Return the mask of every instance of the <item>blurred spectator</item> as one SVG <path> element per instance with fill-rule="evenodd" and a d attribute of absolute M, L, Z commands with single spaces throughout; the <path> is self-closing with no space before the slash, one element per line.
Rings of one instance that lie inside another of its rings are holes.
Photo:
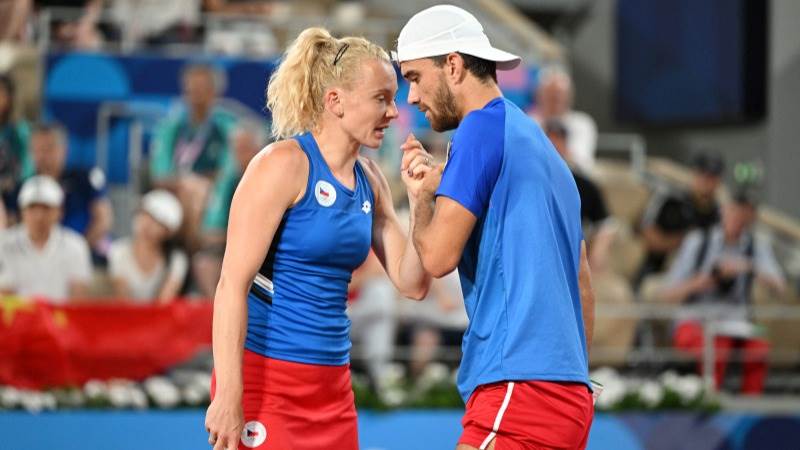
<path fill-rule="evenodd" d="M 753 226 L 756 215 L 756 205 L 746 194 L 740 193 L 724 210 L 721 224 L 705 229 L 694 230 L 684 241 L 668 274 L 660 295 L 663 300 L 685 305 L 678 315 L 678 322 L 672 339 L 676 348 L 701 357 L 704 335 L 701 320 L 705 317 L 713 327 L 715 338 L 715 375 L 717 386 L 721 385 L 731 350 L 741 349 L 744 359 L 742 392 L 749 394 L 762 393 L 767 367 L 768 344 L 758 327 L 749 321 L 748 309 L 751 302 L 751 288 L 755 280 L 781 293 L 785 288 L 785 281 L 773 254 L 770 243 L 754 233 Z"/>
<path fill-rule="evenodd" d="M 67 151 L 67 136 L 64 128 L 56 124 L 37 124 L 33 129 L 30 140 L 30 144 L 35 173 L 51 177 L 59 182 L 64 193 L 64 202 L 62 224 L 71 229 L 84 235 L 89 244 L 94 256 L 100 258 L 106 253 L 107 240 L 112 224 L 113 214 L 110 202 L 106 195 L 106 185 L 105 176 L 99 168 L 86 169 L 78 168 L 69 169 L 65 168 Z"/>
<path fill-rule="evenodd" d="M 597 126 L 592 117 L 583 112 L 573 110 L 574 91 L 571 76 L 561 69 L 555 68 L 542 69 L 536 89 L 535 107 L 530 115 L 542 126 L 549 120 L 556 119 L 562 122 L 567 131 L 567 146 L 570 150 L 573 163 L 583 170 L 590 173 L 594 165 L 597 140 Z"/>
<path fill-rule="evenodd" d="M 228 14 L 248 16 L 253 15 L 269 15 L 277 7 L 281 7 L 280 3 L 273 0 L 246 0 L 242 1 L 232 0 L 204 0 L 204 5 L 206 10 L 211 13 L 222 14 Z"/>
<path fill-rule="evenodd" d="M 103 0 L 37 0 L 35 4 L 38 10 L 49 8 L 83 8 L 80 17 L 75 20 L 65 20 L 57 18 L 53 22 L 53 28 L 51 32 L 56 43 L 69 48 L 85 50 L 99 50 L 104 43 L 104 39 L 98 28 L 103 9 Z"/>
<path fill-rule="evenodd" d="M 14 121 L 14 114 L 15 86 L 13 81 L 8 75 L 0 75 L 0 190 L 3 200 L 3 210 L 15 208 L 18 187 L 21 181 L 34 173 L 34 166 L 28 149 L 30 134 L 30 127 L 25 121 Z"/>
<path fill-rule="evenodd" d="M 592 270 L 592 283 L 598 308 L 605 306 L 623 307 L 634 303 L 634 296 L 630 283 L 624 278 L 612 270 L 610 262 L 612 244 L 617 237 L 617 227 L 615 221 L 608 211 L 603 193 L 597 184 L 583 173 L 574 163 L 571 150 L 568 146 L 568 131 L 560 120 L 550 119 L 542 127 L 555 148 L 568 164 L 575 180 L 581 202 L 581 218 L 585 241 L 587 242 L 589 263 Z M 637 322 L 628 318 L 620 318 L 601 316 L 596 318 L 594 325 L 593 345 L 599 348 L 607 349 L 599 360 L 611 364 L 624 363 L 627 353 L 634 341 Z"/>
<path fill-rule="evenodd" d="M 20 42 L 25 40 L 26 36 L 26 30 L 30 17 L 32 9 L 32 0 L 12 0 L 8 1 L 0 1 L 0 42 L 10 41 L 13 42 Z"/>
<path fill-rule="evenodd" d="M 279 43 L 273 32 L 263 19 L 265 17 L 274 17 L 280 20 L 289 18 L 292 11 L 292 3 L 288 2 L 269 0 L 204 0 L 204 7 L 207 12 L 215 15 L 215 20 L 210 22 L 206 34 L 206 48 L 218 53 L 267 57 L 280 53 Z"/>
<path fill-rule="evenodd" d="M 218 18 L 209 24 L 205 34 L 205 46 L 207 50 L 219 54 L 255 57 L 270 57 L 280 53 L 279 43 L 271 29 L 262 22 L 257 20 L 242 20 L 236 15 L 237 19 L 229 18 Z"/>
<path fill-rule="evenodd" d="M 231 136 L 231 146 L 233 151 L 234 163 L 226 166 L 219 175 L 216 180 L 204 213 L 201 233 L 201 250 L 194 255 L 193 260 L 195 278 L 202 294 L 208 298 L 213 298 L 220 273 L 225 243 L 229 212 L 235 190 L 250 160 L 266 145 L 268 140 L 263 126 L 257 122 L 243 121 L 236 126 Z"/>
<path fill-rule="evenodd" d="M 716 196 L 724 169 L 724 162 L 720 156 L 712 153 L 699 153 L 693 159 L 694 173 L 691 188 L 687 191 L 673 191 L 661 190 L 655 192 L 646 209 L 642 223 L 642 232 L 646 249 L 646 256 L 636 280 L 637 286 L 648 274 L 662 271 L 667 257 L 679 247 L 686 233 L 695 228 L 706 230 L 718 223 L 720 218 Z"/>
<path fill-rule="evenodd" d="M 154 190 L 144 195 L 141 201 L 141 205 L 134 219 L 132 237 L 120 239 L 113 243 L 109 251 L 109 272 L 112 278 L 115 295 L 122 299 L 132 300 L 138 303 L 166 303 L 177 297 L 184 283 L 188 269 L 188 256 L 175 246 L 171 239 L 181 226 L 183 215 L 181 205 L 174 195 L 164 190 Z"/>
<path fill-rule="evenodd" d="M 351 321 L 351 339 L 363 349 L 362 358 L 366 363 L 368 376 L 373 387 L 380 393 L 385 387 L 384 382 L 387 378 L 389 365 L 393 357 L 397 322 L 396 308 L 397 304 L 397 293 L 374 253 L 370 252 L 364 264 L 354 272 L 349 287 L 352 299 L 348 307 L 348 315 Z"/>
<path fill-rule="evenodd" d="M 166 44 L 184 43 L 197 43 L 200 39 L 201 9 L 201 0 L 172 0 L 168 1 L 158 0 L 110 0 L 110 17 L 122 33 L 124 42 L 136 45 L 142 43 L 155 46 Z"/>
<path fill-rule="evenodd" d="M 182 205 L 186 218 L 184 222 L 183 237 L 192 250 L 198 246 L 198 234 L 202 216 L 213 180 L 224 166 L 230 163 L 228 135 L 235 122 L 233 116 L 215 107 L 217 96 L 223 87 L 222 74 L 209 65 L 190 65 L 182 72 L 182 87 L 186 108 L 178 117 L 169 119 L 160 124 L 153 140 L 150 168 L 150 173 L 155 186 L 175 192 Z"/>
<path fill-rule="evenodd" d="M 550 119 L 543 125 L 544 131 L 557 151 L 568 164 L 575 180 L 581 201 L 581 216 L 585 239 L 588 241 L 589 261 L 593 272 L 603 271 L 608 265 L 610 251 L 615 235 L 615 228 L 604 199 L 603 194 L 599 187 L 577 167 L 572 157 L 573 153 L 569 147 L 569 132 L 562 121 L 555 119 Z"/>
<path fill-rule="evenodd" d="M 71 230 L 58 225 L 64 194 L 57 182 L 49 176 L 38 175 L 27 180 L 20 191 L 18 201 L 22 211 L 22 223 L 0 235 L 0 291 L 27 297 L 43 297 L 55 303 L 64 304 L 71 298 L 82 297 L 86 295 L 91 277 L 91 265 L 89 249 L 84 238 Z"/>

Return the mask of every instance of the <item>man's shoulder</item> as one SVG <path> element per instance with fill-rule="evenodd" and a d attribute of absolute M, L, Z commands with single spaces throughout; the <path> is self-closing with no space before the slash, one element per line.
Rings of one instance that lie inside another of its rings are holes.
<path fill-rule="evenodd" d="M 21 224 L 19 224 L 0 231 L 0 252 L 7 255 L 15 252 L 14 251 L 15 244 L 25 231 Z"/>
<path fill-rule="evenodd" d="M 493 101 L 484 108 L 474 110 L 465 115 L 458 127 L 456 133 L 464 131 L 475 131 L 476 128 L 480 129 L 492 124 L 502 124 L 506 113 L 506 106 L 504 101 Z"/>
<path fill-rule="evenodd" d="M 474 147 L 479 146 L 483 148 L 490 143 L 502 144 L 502 137 L 504 133 L 505 125 L 504 119 L 505 115 L 503 108 L 494 107 L 473 111 L 467 114 L 456 129 L 453 135 L 453 149 L 457 151 L 459 147 Z"/>

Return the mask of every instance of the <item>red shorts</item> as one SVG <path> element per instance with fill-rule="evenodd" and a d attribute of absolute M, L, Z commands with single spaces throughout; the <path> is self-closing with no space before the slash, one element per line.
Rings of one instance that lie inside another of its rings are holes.
<path fill-rule="evenodd" d="M 462 424 L 464 430 L 458 444 L 466 444 L 479 449 L 484 449 L 495 439 L 495 450 L 550 449 L 585 449 L 593 416 L 592 394 L 583 383 L 571 383 L 536 381 L 496 382 L 479 386 L 469 398 Z"/>
<path fill-rule="evenodd" d="M 270 358 L 245 350 L 243 361 L 243 396 L 242 400 L 245 425 L 239 445 L 239 450 L 312 450 L 327 449 L 358 450 L 357 418 L 351 382 L 349 365 L 339 366 L 329 366 L 290 362 Z M 215 380 L 212 375 L 211 397 L 215 392 Z"/>

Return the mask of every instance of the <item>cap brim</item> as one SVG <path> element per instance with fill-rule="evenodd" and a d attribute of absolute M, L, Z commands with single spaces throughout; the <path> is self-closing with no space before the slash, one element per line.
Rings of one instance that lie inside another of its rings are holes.
<path fill-rule="evenodd" d="M 498 70 L 511 70 L 517 67 L 521 62 L 521 58 L 518 56 L 508 52 L 491 47 L 490 48 L 465 51 L 461 51 L 463 53 L 487 60 L 496 62 Z"/>
<path fill-rule="evenodd" d="M 484 49 L 468 50 L 453 50 L 455 51 L 491 61 L 496 62 L 498 70 L 511 70 L 517 67 L 521 62 L 521 58 L 518 56 L 511 53 L 491 47 Z M 391 58 L 395 63 L 399 64 L 402 62 L 397 51 L 390 51 Z M 429 56 L 419 56 L 406 59 L 407 60 L 411 60 L 419 58 L 431 57 L 437 55 L 433 55 Z"/>

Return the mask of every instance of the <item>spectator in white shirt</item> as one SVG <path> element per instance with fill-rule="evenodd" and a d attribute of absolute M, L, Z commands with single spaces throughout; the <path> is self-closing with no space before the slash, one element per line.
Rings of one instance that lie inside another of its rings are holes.
<path fill-rule="evenodd" d="M 22 220 L 20 224 L 6 231 L 0 238 L 0 291 L 7 294 L 16 294 L 24 297 L 41 298 L 56 304 L 64 304 L 71 298 L 86 297 L 91 276 L 91 262 L 88 244 L 82 236 L 60 225 L 64 194 L 58 183 L 50 176 L 38 175 L 29 179 L 22 185 L 18 198 Z"/>
<path fill-rule="evenodd" d="M 535 92 L 535 107 L 530 115 L 542 126 L 550 120 L 559 120 L 567 130 L 567 146 L 570 150 L 573 163 L 582 170 L 591 174 L 594 166 L 598 131 L 594 119 L 587 113 L 573 109 L 574 90 L 570 75 L 560 68 L 544 68 L 539 76 L 539 80 Z"/>
<path fill-rule="evenodd" d="M 173 244 L 172 238 L 182 225 L 183 213 L 180 203 L 177 198 L 166 190 L 154 190 L 143 196 L 140 208 L 134 219 L 132 237 L 117 240 L 113 243 L 109 252 L 109 271 L 112 278 L 115 296 L 141 304 L 157 303 L 161 304 L 169 302 L 177 297 L 184 283 L 188 268 L 188 256 Z"/>

